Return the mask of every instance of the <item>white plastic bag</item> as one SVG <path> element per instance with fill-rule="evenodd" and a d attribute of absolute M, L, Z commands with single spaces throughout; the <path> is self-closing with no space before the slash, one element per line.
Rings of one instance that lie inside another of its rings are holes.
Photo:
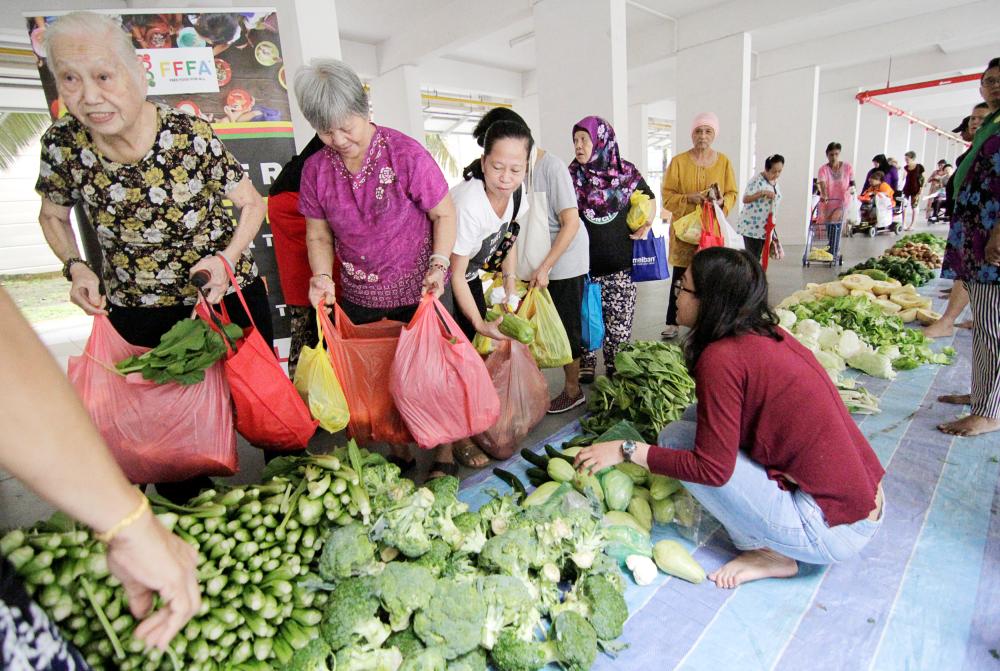
<path fill-rule="evenodd" d="M 549 230 L 547 193 L 537 192 L 532 188 L 533 170 L 529 169 L 523 184 L 523 198 L 522 211 L 527 204 L 526 216 L 519 218 L 520 230 L 515 246 L 517 259 L 516 274 L 521 281 L 530 281 L 551 250 L 551 239 Z M 528 163 L 533 167 L 536 154 L 534 149 Z"/>
<path fill-rule="evenodd" d="M 876 215 L 878 228 L 886 228 L 890 226 L 892 222 L 893 210 L 893 200 L 883 193 L 879 193 L 875 195 L 876 203 Z"/>
<path fill-rule="evenodd" d="M 856 197 L 852 195 L 848 199 L 844 207 L 844 223 L 848 225 L 854 224 L 855 225 L 859 223 L 861 218 L 861 202 Z"/>
<path fill-rule="evenodd" d="M 714 209 L 720 226 L 721 231 L 725 240 L 725 246 L 734 249 L 745 249 L 745 247 L 743 239 L 728 222 L 722 209 L 717 202 L 713 202 Z"/>

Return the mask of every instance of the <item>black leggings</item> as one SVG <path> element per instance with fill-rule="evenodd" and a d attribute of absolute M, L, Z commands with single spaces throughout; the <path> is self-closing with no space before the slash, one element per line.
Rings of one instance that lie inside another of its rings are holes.
<path fill-rule="evenodd" d="M 109 319 L 116 330 L 127 342 L 140 347 L 155 347 L 166 332 L 176 323 L 191 316 L 193 308 L 185 305 L 165 307 L 122 307 L 111 304 L 108 309 Z M 263 280 L 258 278 L 242 289 L 242 291 L 258 331 L 268 345 L 273 349 L 273 329 L 267 293 Z M 156 484 L 157 492 L 172 502 L 183 503 L 197 495 L 201 490 L 213 487 L 212 480 L 206 476 L 197 476 L 183 481 Z M 236 294 L 231 292 L 223 301 L 232 322 L 244 328 L 250 325 L 250 321 Z M 296 454 L 289 452 L 274 452 L 264 449 L 265 461 L 281 455 Z"/>
<path fill-rule="evenodd" d="M 751 237 L 744 235 L 743 238 L 745 249 L 759 261 L 761 261 L 765 240 Z"/>

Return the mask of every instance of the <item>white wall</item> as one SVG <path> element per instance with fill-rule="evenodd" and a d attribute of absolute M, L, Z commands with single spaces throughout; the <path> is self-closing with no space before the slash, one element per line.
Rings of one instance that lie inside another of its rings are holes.
<path fill-rule="evenodd" d="M 811 185 L 815 162 L 813 148 L 816 141 L 816 109 L 818 96 L 819 70 L 814 66 L 789 71 L 752 81 L 751 95 L 756 112 L 756 129 L 753 154 L 755 158 L 752 175 L 764 169 L 765 158 L 776 153 L 784 156 L 786 161 L 779 183 L 782 194 L 782 201 L 775 220 L 782 241 L 791 244 L 804 244 L 808 225 L 811 201 Z"/>
<path fill-rule="evenodd" d="M 61 269 L 62 265 L 45 242 L 38 219 L 41 198 L 33 191 L 38 172 L 40 146 L 36 143 L 20 152 L 18 158 L 9 170 L 0 172 L 0 215 L 0 275 L 9 274 L 48 272 Z"/>
<path fill-rule="evenodd" d="M 817 127 L 814 156 L 816 168 L 826 162 L 825 150 L 827 145 L 832 142 L 841 143 L 841 161 L 853 162 L 858 135 L 858 129 L 861 107 L 855 98 L 856 88 L 821 93 L 818 97 L 817 114 Z"/>

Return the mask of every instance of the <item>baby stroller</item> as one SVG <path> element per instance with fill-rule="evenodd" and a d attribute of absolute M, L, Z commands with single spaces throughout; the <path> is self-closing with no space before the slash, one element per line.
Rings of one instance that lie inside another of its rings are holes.
<path fill-rule="evenodd" d="M 871 200 L 861 202 L 860 216 L 859 221 L 850 225 L 847 232 L 852 238 L 856 233 L 866 232 L 870 238 L 881 232 L 899 233 L 899 225 L 895 220 L 896 211 L 893 200 L 883 193 L 877 193 Z"/>

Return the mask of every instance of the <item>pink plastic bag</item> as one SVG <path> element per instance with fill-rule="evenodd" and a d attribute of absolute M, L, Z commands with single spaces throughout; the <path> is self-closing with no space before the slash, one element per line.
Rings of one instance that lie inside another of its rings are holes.
<path fill-rule="evenodd" d="M 123 377 L 114 368 L 114 364 L 130 356 L 144 353 L 149 349 L 131 345 L 118 334 L 106 316 L 97 316 L 83 355 L 69 358 L 68 375 L 117 462 L 133 483 L 149 483 L 178 481 L 200 475 L 228 476 L 236 472 L 238 464 L 229 389 L 224 379 L 221 362 L 206 369 L 204 382 L 186 386 L 174 383 L 156 384 L 135 373 Z"/>
<path fill-rule="evenodd" d="M 426 294 L 411 321 L 401 332 L 391 371 L 390 389 L 397 408 L 418 445 L 426 448 L 468 437 L 489 428 L 499 416 L 500 402 L 482 359 L 468 339 L 438 300 Z"/>
<path fill-rule="evenodd" d="M 512 456 L 519 444 L 527 435 L 545 416 L 550 404 L 548 385 L 528 347 L 518 341 L 503 341 L 486 361 L 486 366 L 500 398 L 501 410 L 498 420 L 488 429 L 472 438 L 493 459 L 503 460 Z"/>

